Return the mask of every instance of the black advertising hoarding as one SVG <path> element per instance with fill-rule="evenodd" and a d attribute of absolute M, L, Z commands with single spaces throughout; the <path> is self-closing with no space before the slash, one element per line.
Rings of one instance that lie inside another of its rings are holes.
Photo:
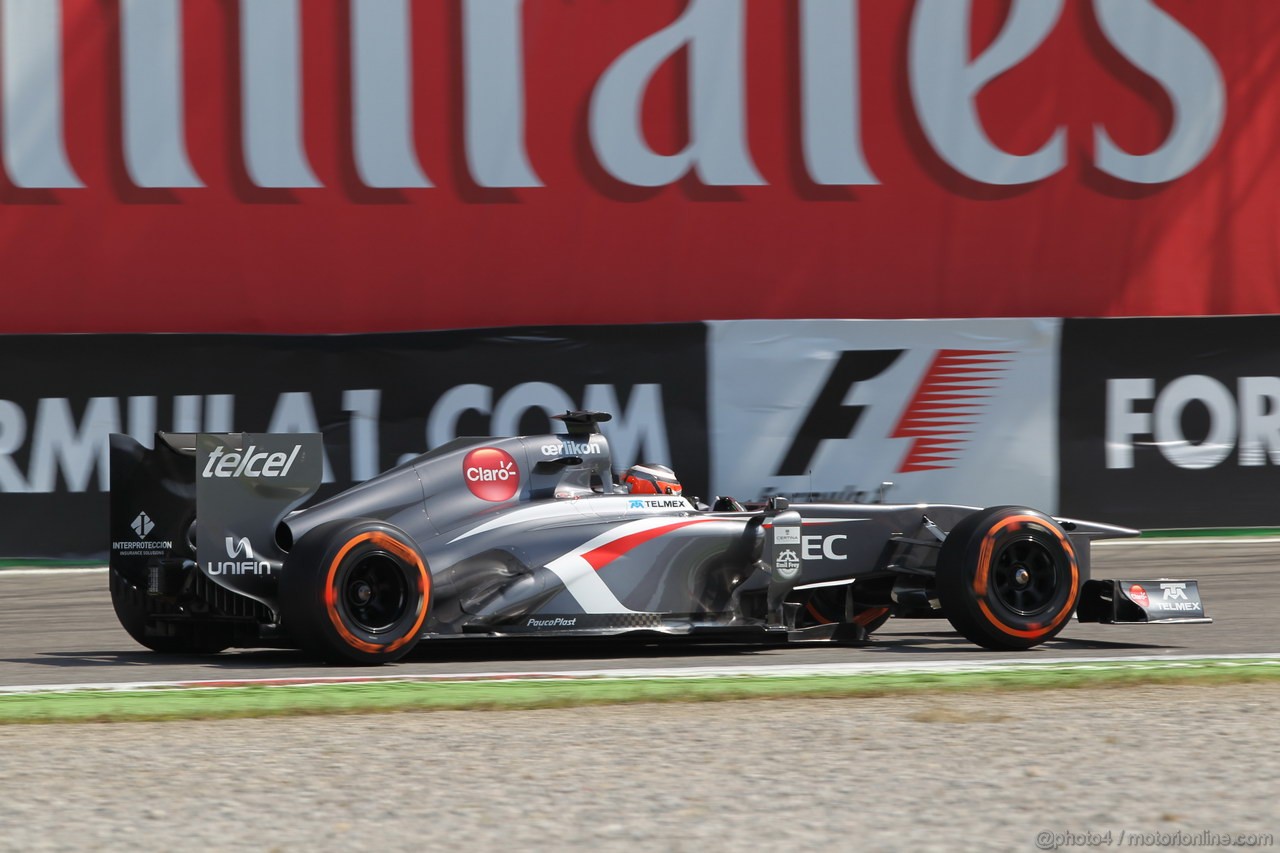
<path fill-rule="evenodd" d="M 1068 320 L 1064 322 L 1060 368 L 1060 513 L 1149 528 L 1280 526 L 1280 316 L 1243 317 Z"/>
<path fill-rule="evenodd" d="M 127 432 L 150 447 L 156 432 L 323 432 L 325 446 L 325 495 L 458 436 L 551 432 L 549 414 L 585 407 L 613 412 L 614 420 L 604 426 L 618 467 L 640 461 L 671 462 L 690 494 L 704 494 L 708 480 L 705 331 L 701 324 L 666 325 L 550 327 L 345 336 L 268 336 L 88 335 L 0 337 L 0 357 L 7 366 L 0 387 L 0 558 L 34 557 L 100 559 L 108 550 L 108 435 Z"/>

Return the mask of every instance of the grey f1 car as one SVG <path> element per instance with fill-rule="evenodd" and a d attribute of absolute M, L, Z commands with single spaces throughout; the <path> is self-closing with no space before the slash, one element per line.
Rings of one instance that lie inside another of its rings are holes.
<path fill-rule="evenodd" d="M 112 435 L 110 587 L 114 607 L 124 628 L 142 645 L 164 653 L 213 653 L 230 647 L 297 646 L 334 662 L 377 663 L 398 660 L 422 640 L 488 637 L 678 636 L 741 643 L 806 640 L 861 641 L 891 616 L 944 616 L 967 639 L 992 649 L 1028 649 L 1057 635 L 1072 619 L 1103 622 L 1206 621 L 1195 581 L 1091 581 L 1090 545 L 1093 540 L 1138 535 L 1129 528 L 1051 517 L 1029 508 L 827 503 L 799 504 L 778 497 L 757 506 L 717 497 L 709 508 L 678 494 L 637 494 L 615 484 L 610 449 L 598 426 L 607 413 L 566 412 L 560 434 L 457 439 L 321 502 L 303 506 L 321 485 L 323 452 L 319 435 L 158 434 L 153 450 L 124 435 Z"/>

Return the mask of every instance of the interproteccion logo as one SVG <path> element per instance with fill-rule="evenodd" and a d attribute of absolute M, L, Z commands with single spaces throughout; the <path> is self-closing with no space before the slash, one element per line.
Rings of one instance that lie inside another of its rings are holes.
<path fill-rule="evenodd" d="M 155 529 L 155 522 L 142 510 L 131 523 L 131 527 L 140 539 L 145 539 L 150 532 Z"/>

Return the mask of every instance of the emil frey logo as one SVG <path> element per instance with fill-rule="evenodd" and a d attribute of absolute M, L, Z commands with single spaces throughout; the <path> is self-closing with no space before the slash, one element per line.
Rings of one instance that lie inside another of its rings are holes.
<path fill-rule="evenodd" d="M 136 518 L 131 523 L 131 527 L 140 539 L 145 539 L 150 532 L 155 528 L 155 522 L 144 512 L 140 512 Z"/>
<path fill-rule="evenodd" d="M 795 550 L 791 549 L 785 549 L 778 554 L 776 561 L 776 574 L 781 580 L 788 581 L 794 579 L 798 574 L 800 570 L 800 560 Z"/>
<path fill-rule="evenodd" d="M 487 447 L 473 450 L 464 458 L 463 465 L 464 478 L 470 491 L 477 497 L 483 500 L 497 502 L 509 500 L 517 493 L 520 483 L 519 471 L 513 457 L 503 449 Z"/>

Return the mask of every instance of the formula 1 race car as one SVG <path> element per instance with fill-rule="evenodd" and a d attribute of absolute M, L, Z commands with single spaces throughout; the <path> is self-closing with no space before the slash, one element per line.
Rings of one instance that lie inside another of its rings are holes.
<path fill-rule="evenodd" d="M 708 507 L 689 499 L 661 465 L 634 469 L 627 484 L 615 483 L 609 446 L 598 425 L 611 416 L 596 412 L 565 412 L 562 433 L 502 438 L 459 438 L 336 495 L 300 509 L 321 485 L 323 454 L 320 435 L 158 434 L 153 450 L 124 435 L 112 435 L 110 589 L 117 616 L 134 640 L 161 653 L 212 653 L 231 647 L 297 647 L 334 662 L 371 664 L 398 660 L 422 640 L 488 637 L 675 636 L 735 643 L 863 640 L 891 616 L 943 616 L 970 641 L 992 649 L 1026 649 L 1056 636 L 1073 617 L 1096 622 L 1206 621 L 1195 581 L 1090 581 L 1090 542 L 1138 534 L 1130 529 L 1048 516 L 1030 508 L 789 502 L 780 496 L 754 506 L 721 496 Z"/>

